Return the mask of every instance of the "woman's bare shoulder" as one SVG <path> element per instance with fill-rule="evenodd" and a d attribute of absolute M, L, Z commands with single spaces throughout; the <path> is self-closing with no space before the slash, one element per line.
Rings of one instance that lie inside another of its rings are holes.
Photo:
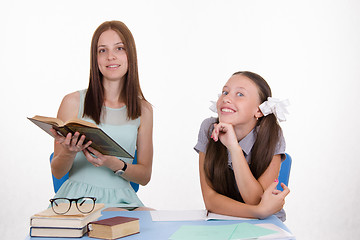
<path fill-rule="evenodd" d="M 152 128 L 153 120 L 153 110 L 152 105 L 148 102 L 144 100 L 141 100 L 141 126 L 150 126 L 148 127 Z"/>
<path fill-rule="evenodd" d="M 143 112 L 145 113 L 152 114 L 153 110 L 152 106 L 149 102 L 145 100 L 141 100 L 141 109 L 143 114 Z"/>
<path fill-rule="evenodd" d="M 80 103 L 80 94 L 77 90 L 77 92 L 70 93 L 64 96 L 64 98 L 63 98 L 60 106 L 58 112 L 58 118 L 59 118 L 63 121 L 65 121 L 76 118 L 78 114 Z"/>

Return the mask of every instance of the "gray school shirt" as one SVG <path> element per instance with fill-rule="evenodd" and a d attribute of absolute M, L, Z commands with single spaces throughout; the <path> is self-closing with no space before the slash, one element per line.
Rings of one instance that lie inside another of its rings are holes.
<path fill-rule="evenodd" d="M 217 119 L 213 117 L 211 117 L 204 120 L 201 125 L 198 135 L 198 141 L 194 148 L 195 151 L 199 153 L 200 152 L 206 153 L 207 144 L 212 133 L 214 127 L 213 126 Z M 257 128 L 255 127 L 249 134 L 239 141 L 239 145 L 240 145 L 243 151 L 245 157 L 248 163 L 251 163 L 251 151 L 256 139 L 256 134 Z M 282 162 L 285 158 L 285 149 L 286 145 L 285 140 L 282 133 L 280 138 L 275 150 L 274 155 L 281 154 Z M 285 221 L 286 217 L 285 211 L 283 209 L 275 214 L 280 220 Z M 232 161 L 230 155 L 228 151 L 228 165 L 232 170 Z"/>
<path fill-rule="evenodd" d="M 200 152 L 206 153 L 207 146 L 209 137 L 210 137 L 213 130 L 213 126 L 216 122 L 216 118 L 211 117 L 204 120 L 201 125 L 198 135 L 198 141 L 194 148 L 195 151 Z M 245 157 L 248 163 L 251 163 L 251 151 L 256 139 L 256 128 L 254 128 L 249 134 L 239 141 L 239 144 L 243 151 Z M 276 147 L 274 155 L 281 154 L 283 161 L 285 158 L 285 149 L 286 145 L 285 140 L 282 134 L 281 135 L 279 141 Z M 232 168 L 232 163 L 230 154 L 227 155 L 229 156 L 228 163 L 229 167 Z"/>

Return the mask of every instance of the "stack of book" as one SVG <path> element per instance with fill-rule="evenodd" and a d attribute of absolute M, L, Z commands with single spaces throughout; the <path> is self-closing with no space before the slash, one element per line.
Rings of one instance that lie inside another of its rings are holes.
<path fill-rule="evenodd" d="M 104 208 L 104 204 L 95 204 L 94 210 L 90 213 L 84 214 L 77 211 L 76 206 L 72 205 L 70 210 L 66 214 L 60 215 L 53 212 L 52 208 L 49 208 L 43 211 L 33 215 L 30 219 L 30 236 L 33 237 L 82 237 L 87 231 L 87 224 L 98 219 L 101 215 L 101 209 Z"/>

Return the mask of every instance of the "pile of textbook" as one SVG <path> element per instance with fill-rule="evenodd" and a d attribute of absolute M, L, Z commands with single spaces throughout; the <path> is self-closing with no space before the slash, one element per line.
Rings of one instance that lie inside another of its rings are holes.
<path fill-rule="evenodd" d="M 59 214 L 55 213 L 51 207 L 43 211 L 33 215 L 30 219 L 30 236 L 33 237 L 82 237 L 88 231 L 87 227 L 88 223 L 96 220 L 101 216 L 101 209 L 104 208 L 104 204 L 96 204 L 91 212 L 87 213 L 83 213 L 79 212 L 73 204 L 71 207 L 71 209 L 64 214 Z"/>

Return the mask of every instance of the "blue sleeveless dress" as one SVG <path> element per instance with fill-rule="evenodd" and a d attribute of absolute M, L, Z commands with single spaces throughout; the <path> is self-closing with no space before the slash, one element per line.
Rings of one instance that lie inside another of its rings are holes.
<path fill-rule="evenodd" d="M 54 197 L 65 197 L 69 198 L 88 197 L 97 197 L 97 203 L 104 203 L 106 207 L 122 207 L 131 208 L 144 206 L 127 180 L 114 174 L 112 170 L 106 167 L 95 167 L 88 161 L 83 153 L 79 152 L 76 156 L 69 174 L 69 178 L 61 187 Z M 140 118 L 133 120 L 127 120 L 127 110 L 125 106 L 116 110 L 105 106 L 102 112 L 100 128 L 111 137 L 133 156 L 135 155 L 138 128 L 140 124 Z M 82 117 L 83 113 L 83 109 L 86 90 L 80 90 L 80 105 L 78 118 L 94 123 L 92 119 Z M 132 163 L 132 159 L 122 158 L 126 163 Z"/>

